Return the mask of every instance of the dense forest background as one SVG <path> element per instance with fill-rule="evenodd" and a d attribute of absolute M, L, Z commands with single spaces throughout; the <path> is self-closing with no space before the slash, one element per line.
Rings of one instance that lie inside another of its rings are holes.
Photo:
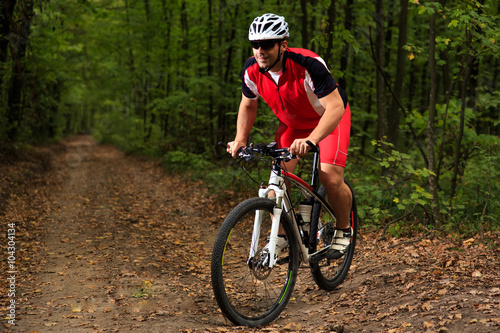
<path fill-rule="evenodd" d="M 498 82 L 499 70 L 500 2 L 493 0 L 443 0 L 436 2 L 417 0 L 218 0 L 0 0 L 0 149 L 29 149 L 29 145 L 53 141 L 75 133 L 90 133 L 98 143 L 111 143 L 124 150 L 161 157 L 172 171 L 190 170 L 203 175 L 207 184 L 216 189 L 241 183 L 242 172 L 227 166 L 228 158 L 215 143 L 233 139 L 240 96 L 240 74 L 243 63 L 253 54 L 247 39 L 248 27 L 253 18 L 267 12 L 284 15 L 291 26 L 289 46 L 310 48 L 324 58 L 336 80 L 348 92 L 352 113 L 352 134 L 346 175 L 353 182 L 360 206 L 360 215 L 363 227 L 383 227 L 394 235 L 415 231 L 445 230 L 454 238 L 498 228 L 500 224 L 500 169 L 500 122 Z M 264 103 L 259 103 L 259 115 L 249 142 L 259 143 L 273 141 L 276 118 Z"/>

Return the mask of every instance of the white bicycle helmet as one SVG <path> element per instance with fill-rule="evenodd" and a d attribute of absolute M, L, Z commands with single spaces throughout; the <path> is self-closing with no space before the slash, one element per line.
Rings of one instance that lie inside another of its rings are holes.
<path fill-rule="evenodd" d="M 249 29 L 249 37 L 248 37 L 250 41 L 262 40 L 283 39 L 289 37 L 289 33 L 288 24 L 283 16 L 279 16 L 271 13 L 267 13 L 254 19 Z"/>

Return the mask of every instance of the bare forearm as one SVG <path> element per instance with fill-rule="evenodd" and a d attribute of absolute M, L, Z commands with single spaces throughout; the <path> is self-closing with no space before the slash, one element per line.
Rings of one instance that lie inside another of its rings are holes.
<path fill-rule="evenodd" d="M 237 121 L 237 130 L 235 138 L 235 141 L 241 142 L 246 144 L 248 137 L 253 126 L 255 122 L 257 110 L 256 103 L 258 102 L 256 101 L 244 99 L 240 104 Z"/>
<path fill-rule="evenodd" d="M 239 108 L 237 122 L 237 130 L 236 135 L 234 141 L 229 142 L 228 145 L 227 151 L 235 158 L 240 147 L 247 145 L 247 140 L 251 130 L 255 122 L 257 111 L 257 100 L 251 100 L 242 95 L 242 99 Z"/>
<path fill-rule="evenodd" d="M 246 143 L 251 130 L 254 124 L 256 118 L 255 114 L 251 112 L 253 110 L 242 110 L 240 109 L 237 122 L 237 130 L 235 138 L 235 141 L 243 142 Z"/>
<path fill-rule="evenodd" d="M 300 156 L 304 156 L 310 148 L 306 141 L 310 141 L 316 145 L 331 133 L 332 133 L 339 123 L 344 113 L 344 109 L 343 102 L 338 91 L 334 90 L 332 93 L 320 100 L 321 103 L 325 109 L 325 111 L 316 127 L 307 138 L 299 139 L 294 140 L 290 147 L 290 153 Z"/>
<path fill-rule="evenodd" d="M 332 132 L 336 128 L 340 121 L 345 111 L 342 99 L 336 90 L 332 93 L 334 97 L 324 103 L 325 111 L 320 120 L 317 126 L 311 133 L 308 138 L 314 143 L 317 144 Z"/>
<path fill-rule="evenodd" d="M 343 114 L 343 109 L 342 112 L 329 110 L 325 112 L 317 126 L 309 136 L 310 140 L 311 141 L 316 144 L 318 143 L 331 133 L 336 128 L 339 123 L 341 119 Z"/>

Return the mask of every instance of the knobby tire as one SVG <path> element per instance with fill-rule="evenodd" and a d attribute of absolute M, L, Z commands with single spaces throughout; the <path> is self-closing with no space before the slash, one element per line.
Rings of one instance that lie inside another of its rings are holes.
<path fill-rule="evenodd" d="M 286 214 L 282 212 L 281 223 L 288 240 L 288 247 L 283 250 L 278 258 L 278 263 L 270 270 L 258 265 L 259 259 L 265 257 L 263 247 L 268 244 L 268 237 L 270 232 L 272 213 L 276 202 L 263 198 L 252 198 L 241 203 L 232 210 L 221 226 L 217 235 L 212 255 L 211 270 L 212 285 L 215 297 L 220 308 L 224 315 L 236 325 L 244 325 L 250 327 L 265 325 L 274 320 L 283 310 L 288 302 L 293 291 L 296 280 L 299 263 L 299 250 L 293 230 L 292 222 Z M 249 261 L 249 254 L 255 214 L 257 210 L 263 211 L 262 217 L 263 221 L 259 238 L 259 243 L 254 260 Z"/>
<path fill-rule="evenodd" d="M 352 193 L 352 202 L 350 216 L 350 222 L 352 230 L 351 242 L 346 253 L 340 259 L 324 259 L 315 263 L 310 263 L 311 272 L 314 279 L 319 288 L 326 290 L 333 290 L 344 281 L 347 275 L 353 259 L 355 249 L 358 223 L 357 207 L 354 192 L 350 183 L 346 179 L 345 181 Z M 311 230 L 311 234 L 314 235 L 310 242 L 310 253 L 313 253 L 325 246 L 330 244 L 334 230 L 334 218 L 328 218 L 328 220 L 323 220 L 325 210 L 321 202 L 317 201 L 313 207 L 311 220 L 316 221 L 321 220 L 321 225 L 315 230 Z M 326 191 L 322 185 L 318 192 L 324 199 L 326 196 Z M 320 235 L 319 239 L 316 235 Z"/>

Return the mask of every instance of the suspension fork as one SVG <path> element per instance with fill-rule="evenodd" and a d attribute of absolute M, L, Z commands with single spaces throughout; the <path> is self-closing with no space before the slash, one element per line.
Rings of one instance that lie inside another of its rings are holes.
<path fill-rule="evenodd" d="M 273 209 L 271 232 L 269 240 L 269 256 L 268 265 L 270 269 L 276 264 L 275 253 L 278 236 L 280 221 L 283 208 L 283 200 L 286 189 L 284 183 L 284 179 L 277 173 L 274 170 L 271 174 L 269 182 L 269 186 L 259 188 L 259 197 L 267 199 L 269 192 L 274 191 L 276 196 L 276 204 Z M 261 228 L 263 214 L 267 213 L 260 210 L 256 212 L 254 222 L 249 258 L 249 262 L 255 257 L 259 243 L 259 239 Z"/>

